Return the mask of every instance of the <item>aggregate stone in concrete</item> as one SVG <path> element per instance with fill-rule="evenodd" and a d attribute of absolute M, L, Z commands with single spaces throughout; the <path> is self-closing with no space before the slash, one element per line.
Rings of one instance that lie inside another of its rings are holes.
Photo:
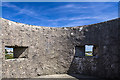
<path fill-rule="evenodd" d="M 0 56 L 3 56 L 2 61 L 2 74 L 3 78 L 29 78 L 36 77 L 44 75 L 61 74 L 67 74 L 65 73 L 74 74 L 80 74 L 93 76 L 107 78 L 119 78 L 120 70 L 120 65 L 119 60 L 120 62 L 119 47 L 120 40 L 119 36 L 120 32 L 119 25 L 119 18 L 117 19 L 112 20 L 95 24 L 87 25 L 84 26 L 68 27 L 59 28 L 45 27 L 28 25 L 11 21 L 1 18 L 2 22 L 2 50 L 3 54 L 0 54 Z M 96 51 L 96 55 L 91 57 L 82 56 L 78 57 L 75 57 L 75 47 L 78 46 L 84 46 L 87 45 L 92 45 L 96 46 L 97 50 Z M 6 60 L 5 57 L 5 46 L 21 48 L 21 49 L 26 48 L 25 51 L 19 49 L 19 53 L 22 53 L 21 57 L 15 58 L 17 59 L 12 59 Z"/>

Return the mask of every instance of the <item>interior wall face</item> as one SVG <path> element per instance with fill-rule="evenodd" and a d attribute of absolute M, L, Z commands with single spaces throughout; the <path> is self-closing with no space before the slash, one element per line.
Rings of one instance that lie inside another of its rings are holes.
<path fill-rule="evenodd" d="M 97 52 L 96 56 L 92 57 L 74 57 L 74 58 L 71 64 L 71 69 L 69 69 L 69 73 L 74 73 L 72 72 L 80 74 L 93 75 L 98 77 L 109 78 L 119 78 L 119 72 L 120 74 L 119 70 L 120 66 L 118 65 L 120 65 L 119 60 L 120 55 L 118 49 L 119 45 L 118 45 L 120 41 L 119 42 L 118 36 L 119 38 L 119 32 L 120 32 L 118 28 L 120 27 L 120 26 L 118 26 L 120 21 L 118 20 L 120 19 L 116 19 L 116 20 L 109 21 L 107 22 L 101 23 L 94 25 L 88 25 L 87 29 L 88 29 L 86 33 L 85 31 L 85 38 L 82 43 L 84 44 L 82 45 L 88 44 L 92 44 L 96 46 L 97 46 L 98 50 L 98 54 Z"/>
<path fill-rule="evenodd" d="M 0 18 L 0 79 L 2 79 L 2 56 L 3 58 L 2 53 L 2 28 L 1 25 L 2 27 L 1 23 L 2 25 L 1 21 L 2 22 Z"/>
<path fill-rule="evenodd" d="M 3 65 L 2 63 L 3 69 L 3 73 L 2 73 L 4 78 L 23 78 L 36 77 L 41 75 L 54 74 L 62 74 L 66 73 L 73 74 L 73 73 L 90 75 L 95 76 L 107 78 L 118 78 L 119 76 L 119 71 L 118 73 L 119 65 L 119 61 L 118 46 L 119 41 L 118 38 L 118 20 L 120 19 L 117 19 L 92 25 L 73 27 L 56 28 L 44 27 L 40 27 L 13 22 L 8 20 L 2 19 L 3 36 L 2 41 L 3 45 Z M 27 47 L 27 57 L 25 58 L 7 59 L 6 61 L 5 56 L 5 46 Z M 94 56 L 90 57 L 84 56 L 79 57 L 75 57 L 75 46 L 84 46 L 86 45 L 93 45 L 97 47 L 98 49 L 98 53 Z"/>

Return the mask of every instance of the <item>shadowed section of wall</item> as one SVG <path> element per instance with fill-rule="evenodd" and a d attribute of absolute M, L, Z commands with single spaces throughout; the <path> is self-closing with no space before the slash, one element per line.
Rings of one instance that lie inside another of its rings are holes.
<path fill-rule="evenodd" d="M 72 73 L 91 75 L 100 77 L 111 78 L 118 78 L 118 72 L 119 66 L 118 60 L 119 62 L 118 45 L 118 41 L 119 43 L 118 36 L 118 19 L 113 20 L 92 25 L 73 27 L 56 28 L 48 27 L 44 27 L 27 25 L 10 21 L 5 19 L 2 19 L 3 37 L 2 41 L 3 43 L 3 77 L 6 78 L 27 78 L 50 74 L 66 74 L 64 73 L 74 74 Z M 12 59 L 5 60 L 5 46 L 27 47 L 27 56 L 26 58 L 22 58 Z M 74 57 L 75 53 L 75 46 L 85 46 L 85 44 L 90 44 L 94 45 L 98 47 L 98 52 L 95 56 L 91 57 Z"/>
<path fill-rule="evenodd" d="M 118 53 L 117 53 L 119 56 L 120 57 L 120 20 L 119 18 L 118 27 L 118 46 L 117 44 L 118 48 Z M 118 69 L 120 75 L 120 63 L 119 65 L 119 71 Z M 120 62 L 120 58 L 119 59 Z M 120 2 L 119 1 L 119 3 L 120 3 Z"/>
<path fill-rule="evenodd" d="M 89 30 L 87 32 L 83 31 L 85 32 L 85 37 L 84 42 L 82 42 L 83 45 L 88 44 L 92 44 L 98 47 L 98 53 L 93 57 L 74 57 L 74 58 L 71 64 L 70 68 L 68 72 L 70 74 L 76 73 L 77 74 L 92 75 L 105 78 L 119 78 L 119 70 L 120 66 L 119 61 L 119 57 L 120 57 L 118 49 L 119 45 L 119 41 L 120 42 L 118 38 L 118 35 L 120 31 L 118 31 L 120 19 L 115 19 L 117 20 L 113 20 L 106 22 L 94 25 L 87 25 L 89 26 L 85 28 Z"/>

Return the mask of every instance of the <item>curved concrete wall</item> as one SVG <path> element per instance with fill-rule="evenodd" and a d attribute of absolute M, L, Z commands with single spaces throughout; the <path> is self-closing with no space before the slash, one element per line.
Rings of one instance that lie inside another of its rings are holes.
<path fill-rule="evenodd" d="M 118 44 L 119 42 L 118 37 L 119 33 L 118 24 L 119 19 L 117 19 L 109 21 L 91 25 L 74 27 L 55 28 L 49 27 L 44 27 L 28 25 L 23 24 L 14 22 L 4 19 L 2 19 L 2 31 L 3 56 L 3 77 L 12 78 L 23 78 L 36 77 L 41 75 L 54 74 L 61 74 L 66 73 L 73 74 L 73 73 L 89 75 L 107 78 L 118 78 L 120 69 L 119 71 L 120 66 L 119 59 L 120 55 L 118 53 Z M 15 46 L 26 47 L 27 45 L 28 49 L 27 58 L 22 58 L 5 60 L 5 46 Z M 91 44 L 94 45 L 98 47 L 98 52 L 96 56 L 90 57 L 75 57 L 75 46 L 83 46 L 87 44 Z"/>

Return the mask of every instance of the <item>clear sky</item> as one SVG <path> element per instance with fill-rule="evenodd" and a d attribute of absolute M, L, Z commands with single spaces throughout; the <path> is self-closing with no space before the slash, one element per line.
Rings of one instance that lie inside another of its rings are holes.
<path fill-rule="evenodd" d="M 97 23 L 109 20 L 114 19 L 118 17 L 118 2 L 3 2 L 2 5 L 2 17 L 9 20 L 26 24 L 41 26 L 52 27 L 66 27 L 79 26 L 86 25 L 90 24 Z"/>
<path fill-rule="evenodd" d="M 91 45 L 85 45 L 85 51 L 93 51 L 93 47 L 95 46 Z"/>

